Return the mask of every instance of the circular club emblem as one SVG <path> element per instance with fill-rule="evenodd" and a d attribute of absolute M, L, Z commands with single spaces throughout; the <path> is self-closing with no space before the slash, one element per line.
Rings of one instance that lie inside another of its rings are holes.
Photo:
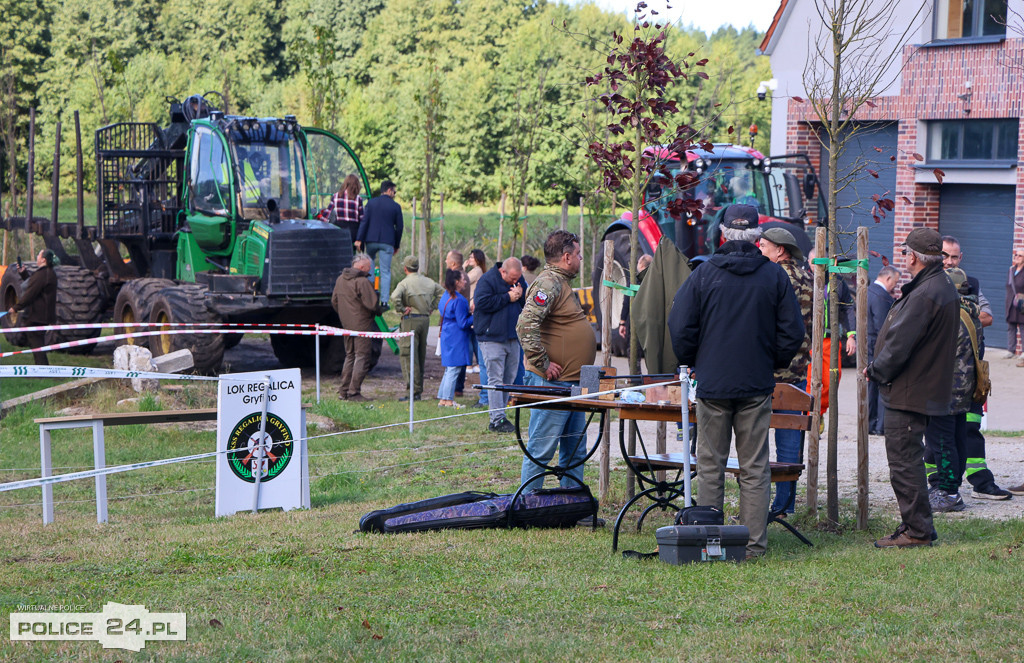
<path fill-rule="evenodd" d="M 228 462 L 233 473 L 245 482 L 254 483 L 254 472 L 257 468 L 257 458 L 259 453 L 261 412 L 255 412 L 245 417 L 236 424 L 229 437 L 227 446 L 229 451 L 239 450 L 229 454 Z M 265 430 L 262 441 L 262 453 L 263 457 L 260 478 L 260 482 L 271 481 L 286 468 L 293 454 L 293 439 L 290 429 L 277 415 L 268 412 Z"/>
<path fill-rule="evenodd" d="M 548 301 L 548 297 L 543 291 L 537 291 L 534 297 L 534 300 L 537 305 L 544 306 Z"/>

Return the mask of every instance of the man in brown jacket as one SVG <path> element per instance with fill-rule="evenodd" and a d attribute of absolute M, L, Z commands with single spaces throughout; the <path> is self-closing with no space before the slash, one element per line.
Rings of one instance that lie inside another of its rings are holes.
<path fill-rule="evenodd" d="M 943 269 L 942 237 L 934 229 L 918 228 L 910 232 L 905 241 L 903 251 L 912 280 L 902 287 L 902 297 L 893 305 L 879 333 L 874 350 L 874 361 L 863 371 L 869 379 L 879 383 L 884 410 L 885 443 L 891 482 L 901 512 L 902 522 L 893 535 L 876 541 L 876 547 L 898 547 L 929 546 L 935 537 L 923 458 L 922 439 L 930 417 L 947 415 L 952 396 L 954 367 L 959 326 L 959 296 Z"/>
<path fill-rule="evenodd" d="M 378 303 L 378 296 L 367 278 L 373 265 L 372 259 L 366 253 L 359 253 L 353 259 L 352 266 L 344 270 L 337 280 L 332 297 L 332 304 L 339 316 L 343 329 L 355 331 L 374 331 L 374 318 Z M 369 363 L 372 350 L 372 339 L 362 337 L 344 336 L 344 344 L 346 355 L 339 390 L 339 398 L 354 401 L 365 401 L 369 400 L 361 394 L 361 385 L 369 369 Z"/>
<path fill-rule="evenodd" d="M 36 263 L 38 268 L 30 277 L 25 266 L 18 266 L 19 276 L 27 282 L 15 306 L 10 307 L 8 313 L 13 315 L 18 311 L 22 312 L 17 322 L 20 327 L 51 325 L 56 322 L 56 301 L 57 279 L 53 266 L 55 253 L 48 249 L 42 249 L 37 256 Z M 45 331 L 26 332 L 30 348 L 36 348 L 45 345 Z M 36 365 L 49 365 L 46 352 L 35 352 L 33 355 Z"/>

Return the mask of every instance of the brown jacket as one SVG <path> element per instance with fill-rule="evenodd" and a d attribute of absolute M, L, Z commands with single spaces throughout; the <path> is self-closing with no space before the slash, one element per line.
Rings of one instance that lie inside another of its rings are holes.
<path fill-rule="evenodd" d="M 1006 321 L 1010 324 L 1024 324 L 1024 314 L 1017 312 L 1012 305 L 1015 293 L 1020 293 L 1024 294 L 1024 269 L 1014 276 L 1012 265 L 1009 270 L 1006 285 Z"/>
<path fill-rule="evenodd" d="M 374 315 L 378 302 L 378 296 L 368 279 L 368 273 L 350 267 L 343 270 L 336 282 L 332 297 L 332 304 L 340 319 L 343 328 L 354 331 L 375 331 Z"/>
<path fill-rule="evenodd" d="M 909 411 L 932 416 L 944 416 L 950 413 L 959 326 L 959 296 L 940 263 L 925 268 L 902 288 L 902 297 L 893 305 L 879 333 L 874 350 L 874 359 L 867 369 L 869 378 L 879 383 L 882 402 L 890 409 Z"/>
<path fill-rule="evenodd" d="M 33 326 L 54 324 L 56 320 L 56 302 L 57 280 L 55 270 L 51 267 L 45 266 L 38 269 L 30 276 L 21 275 L 27 282 L 20 295 L 15 309 L 22 312 L 18 322 L 19 326 Z"/>

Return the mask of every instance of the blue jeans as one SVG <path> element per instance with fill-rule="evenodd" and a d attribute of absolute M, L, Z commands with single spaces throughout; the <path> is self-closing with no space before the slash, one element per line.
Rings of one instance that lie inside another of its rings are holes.
<path fill-rule="evenodd" d="M 802 461 L 803 441 L 804 431 L 784 429 L 775 429 L 776 461 L 798 463 Z M 789 503 L 796 488 L 796 482 L 776 483 L 776 492 L 770 511 L 780 511 L 784 509 L 786 513 L 793 513 L 795 509 L 795 503 Z M 806 390 L 806 379 L 794 385 L 802 389 Z M 797 411 L 779 411 L 780 414 L 802 414 Z"/>
<path fill-rule="evenodd" d="M 439 400 L 453 400 L 455 392 L 455 383 L 460 370 L 465 367 L 454 366 L 450 367 L 446 367 L 439 387 L 437 396 Z"/>
<path fill-rule="evenodd" d="M 480 344 L 474 332 L 472 335 L 476 360 L 479 367 L 479 381 L 480 385 L 488 385 L 488 374 L 486 366 L 486 361 L 481 353 Z M 488 406 L 488 391 L 481 388 L 479 396 L 478 404 Z"/>
<path fill-rule="evenodd" d="M 567 466 L 580 462 L 587 455 L 587 442 L 585 438 L 586 418 L 583 412 L 535 409 L 531 412 L 528 430 L 527 450 L 533 457 L 546 464 L 551 461 L 557 446 L 559 457 L 559 466 Z M 525 380 L 527 386 L 555 386 L 568 387 L 578 385 L 578 382 L 549 381 L 528 370 Z M 545 470 L 538 466 L 528 457 L 524 456 L 521 473 L 521 483 L 525 484 L 530 478 Z M 567 473 L 561 480 L 561 486 L 567 488 L 579 487 L 579 483 L 568 478 L 570 475 L 583 482 L 584 466 L 580 464 Z M 536 490 L 543 487 L 543 479 L 537 479 L 530 482 L 524 490 Z"/>
<path fill-rule="evenodd" d="M 387 303 L 390 295 L 391 273 L 391 263 L 395 248 L 389 244 L 381 243 L 367 243 L 366 248 L 366 252 L 371 259 L 377 259 L 380 275 L 380 291 L 379 295 L 381 304 Z M 370 277 L 371 283 L 373 280 L 373 274 L 371 273 Z"/>

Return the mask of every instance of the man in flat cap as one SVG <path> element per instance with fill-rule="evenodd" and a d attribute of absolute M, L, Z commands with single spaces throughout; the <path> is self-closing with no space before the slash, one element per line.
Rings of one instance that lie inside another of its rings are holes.
<path fill-rule="evenodd" d="M 874 359 L 863 372 L 869 379 L 878 383 L 884 408 L 884 435 L 891 482 L 901 513 L 902 522 L 893 534 L 874 543 L 879 548 L 929 546 L 935 537 L 923 458 L 922 439 L 930 417 L 948 415 L 953 391 L 953 377 L 959 325 L 959 295 L 943 270 L 942 240 L 938 232 L 929 228 L 916 228 L 907 235 L 902 251 L 912 280 L 902 287 L 902 296 L 893 306 L 879 332 L 874 351 Z"/>
<path fill-rule="evenodd" d="M 409 255 L 403 261 L 403 268 L 406 276 L 396 287 L 390 298 L 395 310 L 402 316 L 400 329 L 404 332 L 413 331 L 416 336 L 401 338 L 399 343 L 404 380 L 408 383 L 410 366 L 410 343 L 415 343 L 415 353 L 414 400 L 420 400 L 423 387 L 423 375 L 426 353 L 426 345 L 430 313 L 436 309 L 444 290 L 440 285 L 428 277 L 419 273 L 419 261 L 417 256 Z M 400 401 L 408 401 L 408 395 L 399 398 Z"/>
<path fill-rule="evenodd" d="M 759 246 L 761 253 L 771 261 L 783 268 L 791 283 L 798 302 L 805 329 L 803 341 L 788 367 L 776 370 L 774 374 L 776 383 L 791 384 L 803 390 L 807 388 L 807 369 L 810 359 L 812 330 L 813 294 L 813 280 L 810 274 L 803 266 L 803 255 L 792 233 L 784 228 L 774 227 L 763 231 Z M 778 462 L 802 463 L 803 432 L 797 430 L 775 429 L 776 458 Z M 771 511 L 775 513 L 793 513 L 795 509 L 795 498 L 796 482 L 778 483 Z M 800 414 L 794 411 L 785 413 Z"/>

